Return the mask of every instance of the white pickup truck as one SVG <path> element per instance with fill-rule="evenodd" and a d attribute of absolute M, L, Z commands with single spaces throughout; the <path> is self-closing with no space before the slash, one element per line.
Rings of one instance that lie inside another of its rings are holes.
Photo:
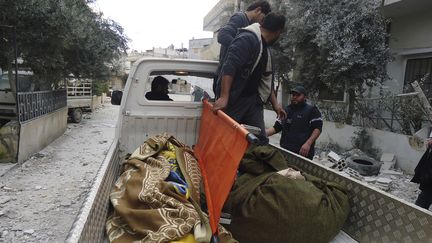
<path fill-rule="evenodd" d="M 190 101 L 195 99 L 173 98 L 174 101 L 150 101 L 145 98 L 145 94 L 150 88 L 152 78 L 158 75 L 166 77 L 180 77 L 187 80 L 193 80 L 195 86 L 201 84 L 206 92 L 211 85 L 218 62 L 197 60 L 155 59 L 141 59 L 134 64 L 126 84 L 122 98 L 119 118 L 117 124 L 116 136 L 96 176 L 91 189 L 68 235 L 67 242 L 106 242 L 105 224 L 110 207 L 109 196 L 112 187 L 119 174 L 122 159 L 127 153 L 131 153 L 150 136 L 165 132 L 173 135 L 179 140 L 189 145 L 193 145 L 197 142 L 202 108 L 202 103 Z M 326 180 L 334 181 L 344 186 L 349 190 L 350 213 L 341 233 L 331 242 L 432 242 L 432 213 L 401 200 L 385 192 L 370 187 L 364 183 L 338 173 L 328 168 L 276 146 L 291 163 L 306 172 Z"/>
<path fill-rule="evenodd" d="M 67 96 L 68 116 L 72 122 L 79 123 L 82 121 L 83 110 L 91 110 L 92 104 L 92 85 L 91 81 L 85 80 L 68 80 L 67 85 Z"/>

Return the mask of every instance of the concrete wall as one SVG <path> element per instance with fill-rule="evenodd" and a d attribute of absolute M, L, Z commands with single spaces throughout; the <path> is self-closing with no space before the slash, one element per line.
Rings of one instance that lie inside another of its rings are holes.
<path fill-rule="evenodd" d="M 94 110 L 102 104 L 105 103 L 106 99 L 106 94 L 104 93 L 103 92 L 101 96 L 92 95 L 94 96 L 92 96 L 92 100 L 91 107 L 92 111 Z"/>
<path fill-rule="evenodd" d="M 432 29 L 432 15 L 430 9 L 420 12 L 403 16 L 392 18 L 391 29 L 390 48 L 393 49 L 420 48 L 432 47 L 432 34 L 430 30 Z"/>
<path fill-rule="evenodd" d="M 111 77 L 111 85 L 113 90 L 123 90 L 124 86 L 123 81 L 122 82 L 121 78 L 117 77 L 113 77 L 112 79 Z"/>
<path fill-rule="evenodd" d="M 397 94 L 403 93 L 404 77 L 406 62 L 406 58 L 405 56 L 395 55 L 393 61 L 387 65 L 387 71 L 391 79 L 385 82 L 384 85 L 385 86 L 387 91 L 391 91 L 392 93 Z M 374 97 L 380 96 L 379 95 L 379 89 L 376 89 L 374 95 L 373 93 Z"/>
<path fill-rule="evenodd" d="M 392 18 L 391 30 L 390 47 L 391 51 L 395 58 L 395 60 L 387 65 L 387 69 L 390 76 L 393 79 L 385 83 L 389 91 L 396 93 L 402 93 L 403 89 L 405 75 L 405 71 L 407 60 L 410 59 L 432 57 L 432 32 L 430 31 L 432 28 L 432 15 L 429 10 L 425 11 L 417 12 L 414 14 L 405 15 Z"/>
<path fill-rule="evenodd" d="M 21 126 L 19 146 L 19 151 L 18 162 L 22 162 L 29 158 L 33 154 L 38 152 L 44 148 L 64 133 L 66 129 L 67 125 L 67 113 L 68 109 L 66 107 L 54 112 L 32 120 L 22 123 Z"/>
<path fill-rule="evenodd" d="M 401 169 L 406 173 L 413 174 L 416 166 L 418 162 L 425 150 L 424 141 L 415 137 L 369 128 L 367 130 L 372 140 L 373 147 L 380 149 L 380 153 L 394 153 L 397 159 L 397 167 Z M 352 148 L 351 140 L 358 127 L 349 126 L 349 125 L 327 122 L 324 122 L 323 132 L 317 142 L 318 146 L 324 146 L 328 143 L 335 143 L 343 148 L 348 149 Z"/>
<path fill-rule="evenodd" d="M 197 56 L 199 56 L 198 59 L 209 60 L 213 60 L 218 61 L 219 59 L 220 44 L 217 41 L 217 33 L 214 33 L 213 38 L 210 44 L 198 50 L 198 52 Z"/>
<path fill-rule="evenodd" d="M 10 121 L 3 126 L 2 127 L 0 123 L 0 163 L 15 163 L 16 161 L 17 152 L 18 148 L 18 140 L 20 127 L 18 121 Z"/>
<path fill-rule="evenodd" d="M 406 173 L 413 174 L 416 166 L 421 157 L 425 151 L 424 141 L 415 137 L 369 128 L 368 131 L 372 139 L 373 146 L 381 150 L 382 153 L 394 153 L 397 159 L 397 167 L 401 169 Z M 353 126 L 324 121 L 324 124 L 322 133 L 317 141 L 317 146 L 324 146 L 329 143 L 335 143 L 344 149 L 348 150 L 352 149 L 352 145 L 351 140 L 354 135 L 354 132 L 359 128 Z M 266 127 L 270 127 L 274 124 L 276 116 L 273 110 L 265 110 L 264 115 Z M 280 135 L 276 135 L 269 138 L 271 142 L 279 146 Z"/>

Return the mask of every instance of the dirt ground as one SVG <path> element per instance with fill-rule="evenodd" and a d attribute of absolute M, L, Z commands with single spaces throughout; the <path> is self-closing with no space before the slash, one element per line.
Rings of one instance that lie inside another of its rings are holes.
<path fill-rule="evenodd" d="M 115 128 L 118 115 L 118 107 L 105 102 L 102 107 L 91 113 L 84 115 L 83 121 L 79 124 L 68 123 L 67 131 L 51 144 L 20 165 L 8 166 L 0 175 L 0 242 L 64 242 L 77 214 L 90 187 L 98 169 L 115 135 Z"/>

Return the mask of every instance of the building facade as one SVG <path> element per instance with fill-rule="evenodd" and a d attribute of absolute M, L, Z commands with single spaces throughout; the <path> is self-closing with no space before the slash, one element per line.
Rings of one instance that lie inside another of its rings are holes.
<path fill-rule="evenodd" d="M 422 78 L 426 77 L 422 85 L 423 90 L 428 98 L 432 98 L 432 81 L 431 77 L 432 71 L 432 0 L 384 0 L 382 9 L 385 16 L 391 18 L 391 23 L 389 26 L 390 39 L 389 40 L 389 46 L 394 57 L 394 61 L 388 64 L 387 69 L 389 74 L 392 79 L 386 83 L 387 88 L 394 93 L 402 93 L 407 91 L 407 86 L 412 82 L 416 80 L 420 81 Z"/>
<path fill-rule="evenodd" d="M 202 55 L 203 50 L 205 49 L 212 44 L 213 38 L 206 38 L 196 39 L 192 38 L 189 42 L 188 58 L 191 59 L 200 59 L 213 60 L 211 57 L 207 58 L 206 57 Z"/>

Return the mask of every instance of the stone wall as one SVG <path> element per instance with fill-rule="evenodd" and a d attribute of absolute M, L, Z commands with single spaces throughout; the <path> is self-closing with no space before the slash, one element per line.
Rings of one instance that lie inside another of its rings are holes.
<path fill-rule="evenodd" d="M 102 93 L 102 95 L 100 96 L 93 95 L 92 98 L 91 108 L 92 112 L 94 110 L 102 104 L 106 102 L 106 93 Z"/>
<path fill-rule="evenodd" d="M 0 163 L 13 163 L 17 162 L 16 159 L 18 147 L 19 129 L 20 131 L 19 123 L 16 121 L 10 121 L 0 128 Z"/>

